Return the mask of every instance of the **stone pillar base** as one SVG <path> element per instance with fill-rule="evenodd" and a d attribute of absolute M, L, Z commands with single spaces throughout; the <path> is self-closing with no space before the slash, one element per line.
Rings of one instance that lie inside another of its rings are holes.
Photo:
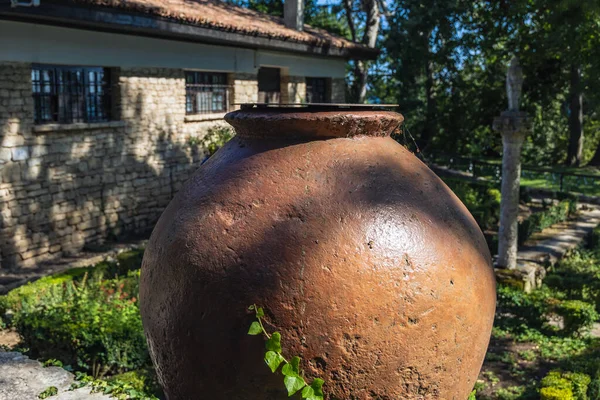
<path fill-rule="evenodd" d="M 544 267 L 535 263 L 519 263 L 516 268 L 512 269 L 496 267 L 494 270 L 495 272 L 497 282 L 509 285 L 520 289 L 527 293 L 539 288 L 542 286 L 542 282 L 546 275 L 546 271 Z"/>

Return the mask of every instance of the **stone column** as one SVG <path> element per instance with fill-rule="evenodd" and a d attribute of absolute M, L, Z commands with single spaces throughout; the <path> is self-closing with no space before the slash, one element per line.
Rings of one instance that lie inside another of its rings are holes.
<path fill-rule="evenodd" d="M 498 254 L 497 267 L 513 269 L 517 267 L 518 225 L 519 198 L 521 166 L 520 156 L 522 147 L 530 121 L 526 113 L 508 111 L 502 113 L 494 122 L 494 129 L 502 134 L 503 143 L 501 201 Z"/>

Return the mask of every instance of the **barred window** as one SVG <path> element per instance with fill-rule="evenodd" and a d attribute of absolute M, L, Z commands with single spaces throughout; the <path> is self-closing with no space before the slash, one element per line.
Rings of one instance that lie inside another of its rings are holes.
<path fill-rule="evenodd" d="M 34 101 L 34 119 L 36 124 L 55 123 L 101 122 L 109 121 L 111 117 L 110 72 L 107 68 L 94 67 L 54 66 L 44 65 L 33 65 L 32 70 L 32 90 Z"/>
<path fill-rule="evenodd" d="M 192 71 L 185 71 L 186 83 L 186 114 L 206 114 L 227 112 L 229 102 L 230 88 L 227 84 L 227 74 L 223 73 Z"/>
<path fill-rule="evenodd" d="M 306 77 L 306 101 L 309 103 L 329 103 L 330 99 L 328 87 L 328 78 L 310 78 Z"/>

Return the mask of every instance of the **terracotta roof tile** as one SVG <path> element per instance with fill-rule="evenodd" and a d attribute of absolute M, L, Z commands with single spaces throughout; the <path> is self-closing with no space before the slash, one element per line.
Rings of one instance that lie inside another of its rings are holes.
<path fill-rule="evenodd" d="M 282 18 L 268 15 L 218 0 L 70 0 L 75 3 L 123 9 L 129 11 L 143 13 L 179 21 L 198 26 L 268 38 L 317 45 L 323 45 L 351 49 L 365 47 L 334 35 L 324 30 L 315 28 L 305 25 L 303 32 L 285 27 Z"/>

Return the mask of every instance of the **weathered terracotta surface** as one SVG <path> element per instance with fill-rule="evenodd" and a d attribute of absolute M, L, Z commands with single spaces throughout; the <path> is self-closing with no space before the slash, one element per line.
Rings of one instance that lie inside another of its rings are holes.
<path fill-rule="evenodd" d="M 446 185 L 415 157 L 388 136 L 402 121 L 401 115 L 383 111 L 331 111 L 317 114 L 301 109 L 279 112 L 268 110 L 241 110 L 226 117 L 239 134 L 205 163 L 169 205 L 157 225 L 146 250 L 141 277 L 141 304 L 143 320 L 153 360 L 169 399 L 287 399 L 280 374 L 273 375 L 263 361 L 264 340 L 246 333 L 254 315 L 246 310 L 249 304 L 265 306 L 268 331 L 281 331 L 284 355 L 302 355 L 302 366 L 309 378 L 321 377 L 329 399 L 466 399 L 479 373 L 490 335 L 495 307 L 495 283 L 486 242 L 472 217 Z"/>

